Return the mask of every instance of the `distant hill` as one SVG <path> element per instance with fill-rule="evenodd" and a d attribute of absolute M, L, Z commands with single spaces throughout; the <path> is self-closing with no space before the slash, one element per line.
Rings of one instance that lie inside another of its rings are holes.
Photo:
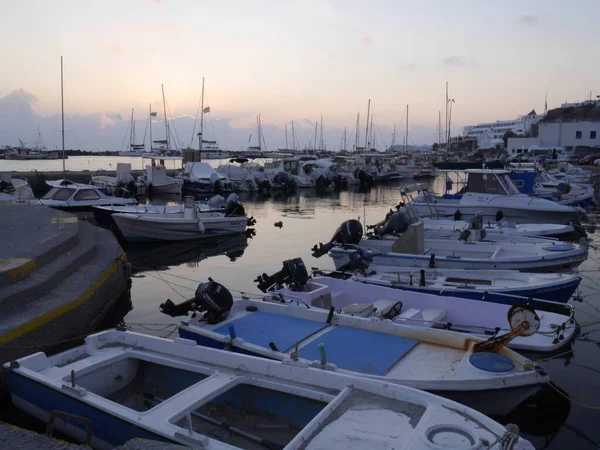
<path fill-rule="evenodd" d="M 564 122 L 577 122 L 581 121 L 600 122 L 600 102 L 593 103 L 588 103 L 580 106 L 574 107 L 559 108 L 548 111 L 545 117 L 541 121 L 541 123 Z"/>

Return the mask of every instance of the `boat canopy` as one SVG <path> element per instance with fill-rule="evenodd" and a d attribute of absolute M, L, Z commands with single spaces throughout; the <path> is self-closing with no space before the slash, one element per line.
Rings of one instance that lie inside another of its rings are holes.
<path fill-rule="evenodd" d="M 522 195 L 510 178 L 507 171 L 476 170 L 472 172 L 468 170 L 468 179 L 465 193 L 476 193 L 500 195 Z"/>

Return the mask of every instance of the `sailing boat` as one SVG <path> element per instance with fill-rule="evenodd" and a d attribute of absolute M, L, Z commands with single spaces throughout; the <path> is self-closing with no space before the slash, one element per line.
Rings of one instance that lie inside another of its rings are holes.
<path fill-rule="evenodd" d="M 120 151 L 118 156 L 142 156 L 145 149 L 145 143 L 139 144 L 135 144 L 135 126 L 134 113 L 134 109 L 132 108 L 130 124 L 129 130 L 130 134 L 129 139 L 129 151 Z"/>

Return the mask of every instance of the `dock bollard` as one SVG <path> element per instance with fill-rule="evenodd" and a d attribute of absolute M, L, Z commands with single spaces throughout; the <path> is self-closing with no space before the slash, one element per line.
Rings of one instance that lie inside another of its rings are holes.
<path fill-rule="evenodd" d="M 236 334 L 235 329 L 233 324 L 230 324 L 228 327 L 230 337 L 232 340 L 236 338 Z"/>
<path fill-rule="evenodd" d="M 325 366 L 327 362 L 325 345 L 323 343 L 319 343 L 318 346 L 320 354 L 321 364 L 323 366 Z"/>

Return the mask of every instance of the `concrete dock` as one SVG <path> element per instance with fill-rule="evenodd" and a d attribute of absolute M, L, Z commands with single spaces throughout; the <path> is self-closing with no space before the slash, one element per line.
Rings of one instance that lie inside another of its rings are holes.
<path fill-rule="evenodd" d="M 39 351 L 50 351 L 60 346 L 76 345 L 77 340 L 93 331 L 117 299 L 128 291 L 130 285 L 129 268 L 125 254 L 112 234 L 108 231 L 78 220 L 71 214 L 38 205 L 18 204 L 0 204 L 0 216 L 2 220 L 2 234 L 0 238 L 0 336 L 0 364 Z"/>

